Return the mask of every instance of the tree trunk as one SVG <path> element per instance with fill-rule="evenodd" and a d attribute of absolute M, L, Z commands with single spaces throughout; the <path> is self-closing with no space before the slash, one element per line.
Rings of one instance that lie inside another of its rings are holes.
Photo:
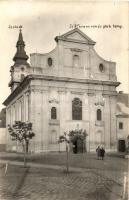
<path fill-rule="evenodd" d="M 24 167 L 26 167 L 26 145 L 24 144 L 22 144 L 23 146 L 24 160 Z"/>
<path fill-rule="evenodd" d="M 66 172 L 69 173 L 69 163 L 68 150 L 68 144 L 66 142 Z"/>
<path fill-rule="evenodd" d="M 29 141 L 26 141 L 26 153 L 28 153 L 29 147 Z"/>

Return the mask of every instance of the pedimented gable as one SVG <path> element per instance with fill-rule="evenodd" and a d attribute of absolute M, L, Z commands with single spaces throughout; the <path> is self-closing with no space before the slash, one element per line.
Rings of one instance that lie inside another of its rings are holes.
<path fill-rule="evenodd" d="M 82 41 L 89 41 L 77 32 L 75 32 L 73 33 L 68 36 L 67 37 L 67 38 L 72 39 L 74 39 Z"/>
<path fill-rule="evenodd" d="M 58 40 L 62 40 L 69 41 L 78 42 L 82 43 L 80 42 L 93 45 L 96 43 L 91 39 L 87 36 L 87 35 L 77 28 L 74 29 L 60 36 L 58 36 L 54 39 L 58 42 Z"/>

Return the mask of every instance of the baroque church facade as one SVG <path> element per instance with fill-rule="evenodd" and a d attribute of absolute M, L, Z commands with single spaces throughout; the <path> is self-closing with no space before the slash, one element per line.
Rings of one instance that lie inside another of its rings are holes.
<path fill-rule="evenodd" d="M 62 35 L 55 37 L 56 47 L 51 52 L 44 54 L 34 53 L 30 55 L 30 64 L 27 63 L 28 57 L 25 51 L 25 45 L 21 30 L 20 31 L 18 40 L 16 46 L 17 50 L 13 59 L 15 64 L 11 67 L 11 79 L 8 86 L 11 88 L 11 93 L 4 102 L 6 109 L 6 123 L 12 125 L 19 120 L 32 122 L 35 135 L 30 144 L 30 150 L 35 152 L 54 151 L 63 151 L 64 147 L 63 144 L 58 144 L 58 140 L 59 136 L 66 132 L 77 129 L 85 129 L 88 135 L 86 139 L 86 145 L 87 151 L 94 151 L 98 145 L 104 146 L 106 150 L 113 151 L 117 149 L 116 115 L 116 110 L 117 96 L 116 87 L 120 84 L 117 80 L 116 73 L 116 62 L 107 61 L 100 57 L 96 52 L 94 48 L 95 42 L 80 30 L 76 28 Z M 19 151 L 19 146 L 15 141 L 11 141 L 9 134 L 7 134 L 7 150 L 15 150 Z"/>

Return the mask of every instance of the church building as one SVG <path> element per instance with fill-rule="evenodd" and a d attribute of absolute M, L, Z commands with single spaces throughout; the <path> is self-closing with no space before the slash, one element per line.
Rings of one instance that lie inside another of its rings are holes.
<path fill-rule="evenodd" d="M 16 46 L 17 50 L 13 59 L 14 64 L 11 68 L 11 79 L 8 86 L 11 88 L 11 93 L 4 102 L 6 109 L 6 124 L 13 125 L 15 121 L 27 121 L 32 122 L 35 136 L 32 140 L 29 149 L 34 152 L 57 151 L 63 151 L 64 147 L 63 144 L 58 144 L 58 140 L 59 136 L 66 132 L 77 129 L 85 129 L 88 135 L 86 139 L 86 145 L 87 151 L 94 151 L 99 144 L 105 147 L 106 151 L 113 151 L 117 150 L 116 114 L 116 110 L 117 96 L 116 87 L 120 84 L 117 80 L 116 73 L 116 62 L 107 61 L 100 57 L 96 52 L 94 48 L 95 42 L 84 33 L 77 28 L 76 28 L 64 34 L 56 37 L 55 36 L 56 46 L 51 52 L 43 54 L 35 53 L 30 54 L 30 65 L 27 61 L 28 57 L 25 51 L 25 45 L 21 30 L 20 31 L 18 40 Z M 10 135 L 7 132 L 7 150 L 15 150 L 19 151 L 19 145 L 15 141 L 11 141 Z"/>

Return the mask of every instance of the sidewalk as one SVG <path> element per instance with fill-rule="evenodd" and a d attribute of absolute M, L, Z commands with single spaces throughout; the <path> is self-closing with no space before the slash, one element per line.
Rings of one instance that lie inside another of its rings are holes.
<path fill-rule="evenodd" d="M 107 157 L 104 161 L 100 160 L 96 160 L 96 154 L 88 155 L 84 154 L 78 155 L 70 155 L 70 165 L 68 174 L 63 172 L 66 172 L 65 159 L 65 154 L 47 154 L 43 155 L 31 156 L 27 164 L 27 168 L 23 168 L 23 155 L 11 154 L 5 154 L 0 161 L 0 165 L 3 165 L 0 169 L 0 200 L 36 200 L 34 199 L 43 200 L 107 200 L 122 200 L 124 184 L 124 176 L 127 175 L 127 171 L 125 169 L 127 159 L 116 158 L 112 157 Z M 8 163 L 7 171 L 5 175 L 5 169 L 6 163 Z M 127 191 L 124 200 L 128 200 Z M 19 157 L 19 161 L 15 160 Z M 5 157 L 10 159 L 5 160 Z"/>
<path fill-rule="evenodd" d="M 66 170 L 66 166 L 64 165 L 60 166 L 62 165 L 54 165 L 44 164 L 29 162 L 28 161 L 26 167 L 42 168 L 49 169 L 62 170 Z M 0 164 L 4 164 L 6 165 L 7 163 L 9 168 L 9 165 L 13 165 L 20 166 L 24 167 L 24 163 L 21 161 L 16 161 L 4 160 L 0 160 Z M 69 166 L 69 171 L 82 172 L 84 171 L 84 168 L 74 167 Z"/>
<path fill-rule="evenodd" d="M 87 156 L 85 161 L 83 158 L 83 163 L 79 163 L 79 165 L 77 165 L 77 161 L 79 154 L 76 158 L 76 163 L 74 163 L 69 160 L 69 172 L 78 172 L 83 173 L 89 171 L 93 171 L 93 172 L 112 180 L 116 183 L 122 186 L 123 182 L 123 177 L 124 175 L 128 176 L 128 164 L 126 167 L 126 163 L 127 165 L 128 163 L 127 159 L 116 158 L 115 161 L 113 157 L 107 159 L 107 157 L 104 161 L 100 160 L 96 160 L 96 155 L 94 154 L 92 154 Z M 40 156 L 39 158 L 37 163 L 32 159 L 34 161 L 30 161 L 31 159 L 31 157 L 29 161 L 27 161 L 27 167 L 37 168 L 46 169 L 60 170 L 61 171 L 66 172 L 66 162 L 64 159 L 63 163 L 56 164 L 52 164 L 49 159 L 48 161 L 48 164 L 45 159 L 45 163 L 42 162 L 44 161 L 43 159 L 41 163 Z M 21 157 L 20 161 L 15 160 L 17 159 L 16 155 L 18 154 L 12 154 L 10 158 L 14 157 L 14 160 L 4 159 L 0 159 L 0 164 L 8 165 L 8 169 L 10 165 L 19 166 L 25 167 L 24 166 L 23 160 L 23 156 L 22 154 L 20 155 Z M 49 158 L 50 159 L 49 156 L 50 155 L 44 154 Z M 52 155 L 55 156 L 54 158 L 54 160 L 56 156 L 57 155 Z M 113 162 L 113 160 L 115 163 L 115 166 Z M 120 167 L 120 163 L 122 163 L 121 165 Z M 64 154 L 63 154 L 64 156 L 66 155 Z M 59 161 L 55 162 L 57 163 Z M 124 160 L 125 162 L 125 163 L 123 162 Z M 8 156 L 9 157 L 10 153 Z"/>
<path fill-rule="evenodd" d="M 104 161 L 98 160 L 97 161 L 96 155 L 95 153 L 91 153 L 75 154 L 69 153 L 69 165 L 72 167 L 78 168 L 97 169 L 105 170 L 105 168 L 109 170 L 115 171 L 118 170 L 123 171 L 127 171 L 128 169 L 128 159 L 121 158 L 117 156 L 111 156 L 106 155 Z M 58 152 L 54 153 L 30 154 L 27 156 L 27 163 L 37 164 L 41 165 L 40 164 L 59 166 L 65 166 L 66 164 L 66 154 L 65 152 L 61 153 L 56 153 Z M 22 164 L 23 160 L 23 154 L 15 153 L 2 153 L 0 156 L 0 160 L 1 160 L 20 161 Z"/>

